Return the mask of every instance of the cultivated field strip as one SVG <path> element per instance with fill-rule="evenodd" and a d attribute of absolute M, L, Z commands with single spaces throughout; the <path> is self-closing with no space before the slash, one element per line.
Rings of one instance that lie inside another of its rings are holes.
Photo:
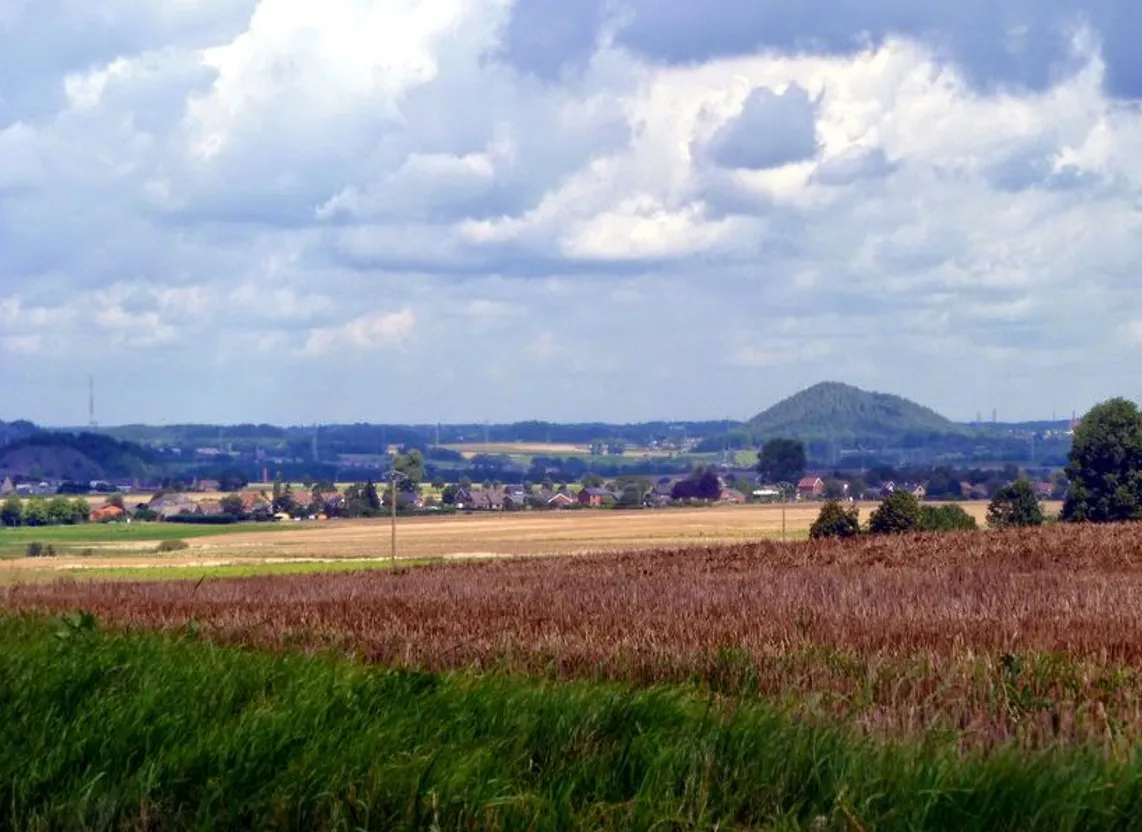
<path fill-rule="evenodd" d="M 967 742 L 1046 742 L 1096 738 L 1113 743 L 1142 729 L 1142 527 L 1057 526 L 1028 531 L 863 539 L 856 542 L 759 543 L 578 558 L 516 560 L 431 566 L 395 574 L 379 572 L 137 584 L 64 581 L 6 589 L 0 600 L 13 609 L 58 612 L 83 608 L 127 628 L 184 629 L 190 621 L 205 638 L 269 648 L 333 649 L 384 665 L 439 670 L 462 668 L 581 678 L 611 678 L 646 683 L 694 681 L 723 693 L 774 696 L 797 710 L 852 717 L 876 732 L 895 734 L 946 728 L 961 732 Z"/>

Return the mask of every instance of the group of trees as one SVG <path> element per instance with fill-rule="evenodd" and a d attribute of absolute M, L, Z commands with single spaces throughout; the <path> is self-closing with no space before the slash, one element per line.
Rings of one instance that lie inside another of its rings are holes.
<path fill-rule="evenodd" d="M 72 525 L 88 522 L 91 512 L 90 504 L 83 498 L 69 499 L 61 495 L 51 498 L 35 497 L 25 501 L 14 494 L 8 496 L 0 507 L 0 525 L 7 527 L 29 526 Z"/>
<path fill-rule="evenodd" d="M 899 489 L 886 496 L 870 515 L 867 531 L 872 534 L 894 534 L 967 530 L 976 530 L 977 522 L 961 505 L 950 503 L 935 505 L 922 503 L 909 491 Z M 1037 526 L 1045 522 L 1041 506 L 1030 483 L 1023 478 L 1000 490 L 989 504 L 987 519 L 989 527 L 998 528 Z M 837 501 L 827 501 L 810 529 L 810 538 L 850 538 L 862 533 L 858 510 L 855 506 L 847 508 Z"/>
<path fill-rule="evenodd" d="M 1142 520 L 1142 413 L 1134 403 L 1122 398 L 1115 398 L 1093 407 L 1076 429 L 1065 473 L 1069 485 L 1060 518 L 1064 522 L 1122 522 Z M 974 527 L 975 521 L 957 506 L 923 506 L 912 494 L 900 490 L 888 495 L 869 518 L 868 530 L 873 533 L 892 533 Z M 1045 522 L 1042 507 L 1030 482 L 1025 479 L 1017 479 L 997 489 L 989 505 L 986 521 L 991 528 L 1035 527 Z M 830 502 L 824 506 L 811 532 L 812 537 L 852 537 L 861 531 L 855 509 L 847 510 L 838 503 Z"/>

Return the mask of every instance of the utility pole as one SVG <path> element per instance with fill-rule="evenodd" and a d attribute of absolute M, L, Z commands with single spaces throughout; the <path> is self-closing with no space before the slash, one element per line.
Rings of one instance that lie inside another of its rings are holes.
<path fill-rule="evenodd" d="M 391 511 L 391 565 L 394 570 L 396 566 L 397 548 L 396 526 L 397 512 L 397 495 L 396 491 L 397 479 L 397 471 L 395 467 L 395 455 L 390 455 L 390 475 L 391 487 L 390 491 Z"/>
<path fill-rule="evenodd" d="M 793 483 L 783 481 L 777 484 L 781 497 L 781 538 L 783 542 L 786 540 L 786 507 L 789 493 L 794 489 Z"/>

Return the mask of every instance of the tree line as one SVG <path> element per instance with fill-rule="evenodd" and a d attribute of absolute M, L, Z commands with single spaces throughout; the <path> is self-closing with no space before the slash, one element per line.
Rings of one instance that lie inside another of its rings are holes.
<path fill-rule="evenodd" d="M 1142 521 L 1142 413 L 1134 403 L 1119 396 L 1093 407 L 1076 427 L 1065 470 L 1066 492 L 1059 520 L 1070 524 Z M 959 506 L 923 506 L 912 493 L 898 489 L 885 497 L 869 518 L 868 533 L 883 534 L 976 528 L 976 521 Z M 1018 478 L 998 489 L 989 503 L 987 525 L 993 528 L 1030 527 L 1047 521 L 1032 485 L 1026 478 Z M 823 506 L 810 532 L 812 538 L 852 537 L 862 532 L 857 509 L 831 499 Z"/>

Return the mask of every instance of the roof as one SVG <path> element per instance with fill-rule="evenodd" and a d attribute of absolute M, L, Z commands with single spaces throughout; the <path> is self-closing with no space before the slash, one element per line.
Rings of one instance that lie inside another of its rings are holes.
<path fill-rule="evenodd" d="M 797 488 L 810 488 L 814 487 L 819 483 L 824 483 L 819 476 L 804 476 L 798 483 Z"/>
<path fill-rule="evenodd" d="M 584 488 L 581 493 L 585 493 L 591 496 L 610 497 L 616 496 L 610 491 L 604 488 Z"/>
<path fill-rule="evenodd" d="M 91 512 L 91 517 L 98 519 L 123 516 L 126 512 L 121 508 L 115 505 L 104 505 Z"/>

